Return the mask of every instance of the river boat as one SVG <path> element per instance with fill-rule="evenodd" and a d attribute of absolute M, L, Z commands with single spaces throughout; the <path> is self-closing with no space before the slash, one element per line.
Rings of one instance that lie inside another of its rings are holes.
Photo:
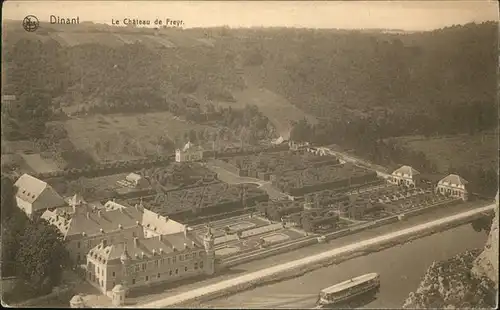
<path fill-rule="evenodd" d="M 339 283 L 321 290 L 318 299 L 317 306 L 322 307 L 320 306 L 332 305 L 340 303 L 347 302 L 357 296 L 359 296 L 372 291 L 378 292 L 380 288 L 380 276 L 376 273 L 371 273 L 362 275 Z"/>

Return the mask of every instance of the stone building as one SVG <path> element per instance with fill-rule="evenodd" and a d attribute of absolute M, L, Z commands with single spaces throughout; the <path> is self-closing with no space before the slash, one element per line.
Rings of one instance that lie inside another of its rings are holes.
<path fill-rule="evenodd" d="M 17 205 L 28 217 L 32 218 L 34 214 L 42 214 L 45 210 L 63 207 L 67 205 L 63 198 L 49 185 L 47 183 L 27 174 L 23 174 L 15 183 L 16 192 L 15 197 Z"/>
<path fill-rule="evenodd" d="M 110 244 L 104 241 L 89 251 L 87 258 L 87 281 L 106 294 L 118 285 L 122 285 L 127 292 L 136 288 L 168 282 L 173 282 L 182 279 L 197 276 L 203 274 L 214 274 L 215 268 L 214 238 L 210 230 L 203 238 L 203 244 L 190 230 L 186 229 L 180 233 L 160 235 L 149 238 L 135 238 L 118 243 Z M 117 299 L 114 293 L 112 298 Z"/>
<path fill-rule="evenodd" d="M 72 212 L 66 212 L 62 214 L 56 210 L 48 210 L 41 216 L 47 221 L 58 228 L 64 237 L 72 261 L 76 264 L 85 264 L 87 255 L 90 250 L 103 242 L 110 244 L 114 244 L 137 238 L 146 238 L 162 234 L 169 234 L 182 232 L 185 229 L 183 225 L 166 217 L 161 216 L 147 209 L 141 204 L 134 206 L 126 206 L 116 207 L 117 203 L 111 202 L 105 203 L 105 208 L 99 209 L 88 204 L 72 205 Z"/>
<path fill-rule="evenodd" d="M 176 149 L 176 153 L 175 158 L 176 162 L 188 162 L 199 161 L 203 159 L 203 148 L 194 146 L 191 142 L 189 142 L 183 147 L 182 151 L 181 149 Z"/>
<path fill-rule="evenodd" d="M 397 186 L 415 187 L 419 185 L 420 181 L 420 172 L 413 168 L 405 165 L 395 170 L 387 180 L 390 184 L 399 185 Z"/>
<path fill-rule="evenodd" d="M 436 193 L 452 197 L 459 198 L 465 201 L 467 201 L 469 197 L 468 191 L 467 187 L 468 181 L 455 174 L 451 174 L 446 177 L 440 180 L 437 185 L 435 191 Z"/>

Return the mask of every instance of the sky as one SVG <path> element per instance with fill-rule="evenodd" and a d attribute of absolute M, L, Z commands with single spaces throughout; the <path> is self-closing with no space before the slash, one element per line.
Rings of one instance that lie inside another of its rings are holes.
<path fill-rule="evenodd" d="M 50 15 L 71 18 L 79 17 L 80 22 L 88 21 L 111 24 L 112 19 L 121 21 L 125 18 L 147 20 L 163 19 L 182 20 L 185 28 L 200 27 L 229 26 L 233 28 L 240 27 L 280 27 L 356 29 L 369 28 L 400 29 L 412 31 L 423 31 L 472 22 L 478 23 L 490 20 L 499 20 L 498 1 L 479 0 L 471 1 L 460 0 L 450 1 L 311 1 L 143 1 L 53 1 L 7 0 L 3 5 L 2 15 L 3 19 L 14 19 L 21 20 L 28 15 L 34 15 L 41 21 L 49 21 Z"/>

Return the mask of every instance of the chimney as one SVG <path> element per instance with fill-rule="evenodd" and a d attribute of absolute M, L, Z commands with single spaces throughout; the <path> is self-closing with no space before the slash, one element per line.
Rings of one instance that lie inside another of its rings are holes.
<path fill-rule="evenodd" d="M 134 237 L 134 246 L 137 247 L 138 247 L 138 244 L 139 242 L 137 237 Z"/>
<path fill-rule="evenodd" d="M 139 221 L 136 221 L 136 225 L 139 226 L 140 226 L 140 225 Z"/>
<path fill-rule="evenodd" d="M 139 207 L 138 204 L 135 204 L 135 208 L 138 212 L 139 211 Z"/>
<path fill-rule="evenodd" d="M 188 244 L 184 243 L 184 250 L 187 249 L 187 245 Z"/>
<path fill-rule="evenodd" d="M 157 236 L 159 241 L 162 241 L 162 235 L 159 235 Z"/>
<path fill-rule="evenodd" d="M 118 226 L 119 229 L 123 229 L 122 225 L 120 223 Z"/>
<path fill-rule="evenodd" d="M 86 212 L 86 216 L 88 220 L 90 217 L 90 213 L 88 212 Z"/>
<path fill-rule="evenodd" d="M 174 247 L 176 246 L 172 246 L 173 253 L 174 252 L 176 252 L 178 250 Z"/>
<path fill-rule="evenodd" d="M 98 215 L 101 219 L 102 217 L 102 210 L 99 210 L 98 213 Z"/>
<path fill-rule="evenodd" d="M 160 255 L 163 254 L 163 250 L 161 247 L 159 250 Z"/>
<path fill-rule="evenodd" d="M 153 256 L 157 255 L 156 254 L 156 250 L 154 248 L 152 251 Z"/>
<path fill-rule="evenodd" d="M 166 223 L 169 219 L 169 217 L 167 216 L 165 216 L 165 221 Z"/>
<path fill-rule="evenodd" d="M 184 225 L 184 236 L 187 240 L 188 230 L 188 226 L 186 225 Z"/>
<path fill-rule="evenodd" d="M 82 232 L 82 236 L 84 236 L 85 238 L 86 234 L 85 232 L 84 232 Z"/>
<path fill-rule="evenodd" d="M 100 229 L 100 232 L 103 233 L 104 233 L 104 231 L 101 227 Z"/>
<path fill-rule="evenodd" d="M 141 252 L 141 258 L 144 258 L 145 256 L 144 252 Z"/>
<path fill-rule="evenodd" d="M 194 241 L 190 242 L 192 243 L 192 247 L 195 248 L 196 246 L 195 242 Z"/>

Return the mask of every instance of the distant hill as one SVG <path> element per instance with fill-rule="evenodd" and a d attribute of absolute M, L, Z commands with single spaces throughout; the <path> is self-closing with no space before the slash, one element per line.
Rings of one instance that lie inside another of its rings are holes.
<path fill-rule="evenodd" d="M 22 101 L 29 93 L 42 92 L 48 96 L 53 108 L 96 105 L 112 107 L 113 111 L 118 111 L 120 107 L 139 102 L 147 109 L 153 105 L 157 107 L 166 101 L 182 102 L 186 95 L 196 99 L 202 104 L 221 102 L 228 106 L 235 100 L 246 102 L 246 79 L 250 78 L 254 87 L 268 93 L 266 105 L 272 106 L 275 100 L 298 108 L 291 119 L 275 120 L 279 113 L 261 108 L 277 126 L 286 131 L 286 123 L 311 114 L 320 119 L 344 119 L 364 117 L 384 117 L 388 112 L 395 113 L 392 117 L 420 112 L 431 113 L 439 109 L 471 102 L 496 106 L 497 24 L 492 22 L 451 27 L 430 32 L 408 33 L 377 31 L 322 30 L 283 28 L 231 29 L 222 27 L 209 29 L 164 29 L 122 28 L 96 24 L 68 26 L 42 24 L 39 30 L 33 33 L 24 32 L 18 21 L 3 22 L 3 66 L 8 73 L 4 80 L 3 93 L 16 95 Z"/>

